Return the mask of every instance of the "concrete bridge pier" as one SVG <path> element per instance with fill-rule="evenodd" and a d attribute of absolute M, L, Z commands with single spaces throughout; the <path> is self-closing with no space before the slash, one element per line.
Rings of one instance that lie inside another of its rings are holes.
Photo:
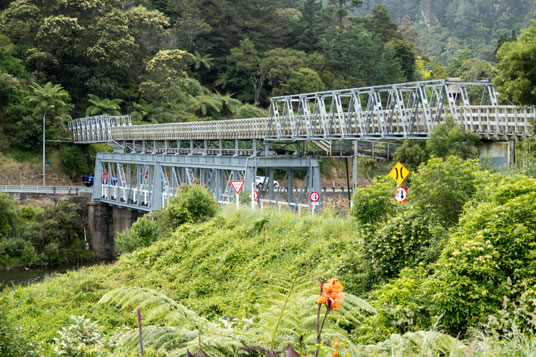
<path fill-rule="evenodd" d="M 480 147 L 479 150 L 480 159 L 483 164 L 495 169 L 501 170 L 502 171 L 507 169 L 515 163 L 515 141 L 497 142 L 488 141 L 484 141 Z"/>
<path fill-rule="evenodd" d="M 99 202 L 89 202 L 88 223 L 94 252 L 99 259 L 112 259 L 117 256 L 118 251 L 115 243 L 115 239 L 119 233 L 121 233 L 128 229 L 144 213 L 115 206 L 113 207 L 105 203 Z"/>

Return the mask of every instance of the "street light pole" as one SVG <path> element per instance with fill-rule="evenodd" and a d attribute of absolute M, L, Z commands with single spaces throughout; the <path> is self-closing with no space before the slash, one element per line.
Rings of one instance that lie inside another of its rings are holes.
<path fill-rule="evenodd" d="M 46 111 L 47 113 L 48 109 L 51 109 L 55 107 L 54 105 L 49 105 L 45 110 L 43 116 L 43 151 L 42 155 L 43 161 L 43 186 L 47 185 L 46 184 L 46 180 L 45 163 L 45 125 Z"/>

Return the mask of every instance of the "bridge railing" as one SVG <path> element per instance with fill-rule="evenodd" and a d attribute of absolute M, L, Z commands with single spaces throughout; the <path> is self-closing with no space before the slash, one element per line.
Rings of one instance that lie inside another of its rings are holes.
<path fill-rule="evenodd" d="M 21 185 L 0 185 L 0 191 L 10 193 L 33 193 L 48 194 L 77 195 L 81 193 L 92 193 L 93 189 L 91 187 L 79 186 L 55 186 Z"/>

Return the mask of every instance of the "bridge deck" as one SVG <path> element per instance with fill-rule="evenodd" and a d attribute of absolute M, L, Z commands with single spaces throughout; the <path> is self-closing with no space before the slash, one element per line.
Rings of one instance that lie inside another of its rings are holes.
<path fill-rule="evenodd" d="M 129 116 L 100 116 L 73 120 L 69 124 L 75 143 L 138 141 L 201 140 L 247 140 L 260 139 L 268 141 L 298 140 L 391 139 L 427 139 L 437 124 L 444 122 L 447 115 L 451 115 L 467 130 L 489 140 L 516 140 L 531 136 L 531 120 L 536 118 L 535 108 L 498 105 L 497 95 L 490 81 L 474 82 L 462 82 L 446 80 L 435 80 L 339 90 L 275 97 L 271 98 L 270 117 L 258 118 L 146 125 L 132 126 Z"/>
<path fill-rule="evenodd" d="M 444 121 L 444 116 L 450 112 L 443 109 L 439 120 L 428 123 L 418 117 L 412 121 L 405 120 L 411 113 L 394 113 L 389 121 L 382 120 L 381 114 L 388 115 L 387 111 L 372 114 L 361 119 L 357 113 L 332 114 L 330 119 L 331 125 L 323 125 L 314 115 L 308 116 L 279 117 L 275 124 L 268 118 L 258 118 L 214 121 L 140 125 L 115 125 L 111 123 L 97 124 L 98 119 L 87 118 L 84 123 L 74 121 L 71 128 L 75 143 L 119 141 L 166 140 L 229 140 L 233 139 L 302 140 L 310 140 L 325 139 L 330 140 L 353 139 L 424 139 L 429 137 L 435 125 Z M 458 122 L 467 130 L 490 140 L 515 140 L 531 136 L 531 120 L 536 118 L 535 108 L 521 108 L 514 106 L 470 106 L 458 108 Z M 437 108 L 431 108 L 431 114 L 436 117 L 438 112 Z"/>

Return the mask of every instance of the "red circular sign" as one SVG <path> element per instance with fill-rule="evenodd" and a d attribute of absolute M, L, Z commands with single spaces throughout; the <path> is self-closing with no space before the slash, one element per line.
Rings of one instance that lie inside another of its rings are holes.
<path fill-rule="evenodd" d="M 256 191 L 251 191 L 250 195 L 250 199 L 253 201 L 257 201 L 258 197 L 258 192 Z"/>
<path fill-rule="evenodd" d="M 104 172 L 102 175 L 102 179 L 104 180 L 108 180 L 109 177 L 107 172 Z"/>
<path fill-rule="evenodd" d="M 311 192 L 310 197 L 311 202 L 318 202 L 320 198 L 320 197 L 319 193 L 315 192 Z"/>
<path fill-rule="evenodd" d="M 407 198 L 408 194 L 406 187 L 400 186 L 398 187 L 397 187 L 395 191 L 395 195 L 394 199 L 398 202 L 405 202 Z"/>

